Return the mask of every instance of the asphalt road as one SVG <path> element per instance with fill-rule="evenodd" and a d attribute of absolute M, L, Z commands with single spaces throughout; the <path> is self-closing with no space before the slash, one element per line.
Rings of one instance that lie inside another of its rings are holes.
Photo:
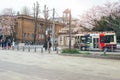
<path fill-rule="evenodd" d="M 47 53 L 31 53 L 19 51 L 5 50 L 0 50 L 0 80 L 120 80 L 120 61 L 118 60 L 102 59 L 90 58 L 78 57 L 64 56 L 58 55 L 54 53 L 50 53 L 50 54 L 46 52 Z"/>

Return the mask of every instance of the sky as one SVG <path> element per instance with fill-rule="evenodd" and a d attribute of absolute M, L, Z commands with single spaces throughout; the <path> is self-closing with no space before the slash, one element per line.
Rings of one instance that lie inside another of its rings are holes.
<path fill-rule="evenodd" d="M 93 7 L 93 6 L 102 5 L 106 3 L 106 2 L 110 2 L 119 1 L 117 0 L 2 0 L 0 3 L 0 11 L 1 13 L 3 9 L 7 8 L 11 8 L 15 11 L 18 12 L 16 11 L 21 11 L 25 5 L 26 6 L 32 11 L 33 5 L 37 1 L 39 2 L 41 11 L 43 10 L 45 4 L 46 6 L 47 4 L 48 9 L 51 10 L 52 10 L 54 7 L 57 14 L 55 15 L 59 17 L 62 16 L 63 11 L 68 8 L 69 9 L 71 9 L 71 12 L 73 17 L 77 17 L 82 14 L 86 11 Z"/>

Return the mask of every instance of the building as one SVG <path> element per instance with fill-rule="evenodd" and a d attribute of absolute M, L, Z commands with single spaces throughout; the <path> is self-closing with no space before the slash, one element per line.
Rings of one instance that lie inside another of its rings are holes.
<path fill-rule="evenodd" d="M 35 24 L 34 17 L 23 15 L 19 15 L 18 17 L 17 15 L 17 19 L 16 34 L 16 41 L 20 42 L 29 43 L 33 43 L 35 34 L 36 34 L 36 43 L 39 44 L 43 43 L 45 38 L 44 38 L 46 34 L 46 37 L 50 36 L 52 39 L 52 32 L 53 26 L 53 22 L 49 20 L 45 21 L 44 19 L 40 18 L 37 19 L 37 22 L 36 33 L 34 32 L 35 28 Z M 64 24 L 57 22 L 55 22 L 55 30 L 54 28 L 55 32 L 54 30 L 55 39 L 57 39 L 59 30 L 64 27 Z M 46 26 L 46 31 L 45 29 Z"/>
<path fill-rule="evenodd" d="M 83 31 L 83 28 L 80 27 L 78 23 L 79 20 L 77 19 L 71 18 L 70 20 L 70 14 L 69 9 L 66 9 L 63 13 L 63 23 L 64 23 L 67 25 L 59 31 L 58 44 L 60 46 L 66 46 L 66 47 L 70 46 L 70 42 L 71 42 L 71 46 L 73 47 L 75 40 L 74 36 L 77 32 L 82 31 Z M 71 33 L 70 30 L 70 26 L 71 28 Z M 71 35 L 71 36 L 70 37 L 70 35 Z"/>
<path fill-rule="evenodd" d="M 67 46 L 68 48 L 69 44 L 69 36 L 70 38 L 69 33 L 69 27 L 65 27 L 61 29 L 58 34 L 59 34 L 58 38 L 58 42 L 59 46 Z M 71 46 L 73 47 L 75 41 L 74 36 L 78 31 L 80 29 L 77 27 L 72 27 L 71 30 Z"/>
<path fill-rule="evenodd" d="M 34 17 L 26 15 L 19 15 L 12 17 L 14 16 L 10 16 L 4 15 L 5 16 L 0 16 L 0 35 L 5 38 L 9 36 L 12 40 L 14 40 L 19 43 L 21 43 L 32 44 L 34 41 L 34 37 L 36 34 L 36 44 L 41 44 L 43 43 L 45 38 L 44 39 L 45 35 L 48 39 L 48 35 L 52 40 L 53 23 L 54 22 L 49 20 L 45 21 L 46 20 L 42 18 L 38 18 L 37 21 L 36 32 L 35 29 L 35 22 Z M 59 30 L 64 27 L 64 24 L 62 23 L 58 23 L 60 22 L 55 21 L 54 27 L 55 25 L 54 32 L 54 38 L 57 39 Z M 46 31 L 45 29 L 46 26 Z"/>

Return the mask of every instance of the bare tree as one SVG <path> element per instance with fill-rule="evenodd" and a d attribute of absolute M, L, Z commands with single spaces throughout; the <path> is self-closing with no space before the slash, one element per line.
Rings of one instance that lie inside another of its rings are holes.
<path fill-rule="evenodd" d="M 34 14 L 34 20 L 35 24 L 34 31 L 34 45 L 36 42 L 36 36 L 37 26 L 37 22 L 38 16 L 40 12 L 39 3 L 37 1 L 36 4 L 34 2 L 34 8 L 33 6 Z"/>
<path fill-rule="evenodd" d="M 26 15 L 30 15 L 30 9 L 26 6 L 24 6 L 21 12 L 21 14 Z"/>
<path fill-rule="evenodd" d="M 5 8 L 3 9 L 1 14 L 4 15 L 11 15 L 15 14 L 15 11 L 11 8 Z"/>
<path fill-rule="evenodd" d="M 45 4 L 44 6 L 44 15 L 45 21 L 44 34 L 44 40 L 47 41 L 47 39 L 46 32 L 48 27 L 48 23 L 46 22 L 48 22 L 48 18 L 49 16 L 48 11 L 49 11 L 47 6 Z"/>

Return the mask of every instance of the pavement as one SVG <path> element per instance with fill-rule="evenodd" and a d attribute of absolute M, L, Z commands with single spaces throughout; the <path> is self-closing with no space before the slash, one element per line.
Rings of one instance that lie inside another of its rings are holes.
<path fill-rule="evenodd" d="M 62 48 L 66 48 L 64 47 L 58 47 L 58 51 L 53 51 L 53 50 L 52 46 L 50 51 L 47 50 L 47 52 L 42 46 L 38 46 L 32 45 L 33 46 L 28 45 L 26 46 L 16 46 L 13 48 L 9 48 L 11 49 L 6 48 L 5 50 L 9 50 L 18 51 L 22 53 L 22 52 L 31 53 L 37 53 L 48 54 L 52 53 L 53 54 L 57 54 L 64 55 L 62 54 L 61 53 Z M 69 56 L 75 56 L 80 57 L 78 56 L 83 57 L 99 58 L 112 59 L 116 59 L 120 60 L 120 51 L 118 48 L 118 50 L 111 52 L 105 52 L 105 54 L 109 54 L 109 56 L 100 56 L 104 54 L 104 52 L 102 51 L 81 51 L 79 52 L 86 53 L 91 53 L 89 55 L 79 54 L 65 54 L 66 57 L 66 55 Z"/>
<path fill-rule="evenodd" d="M 19 51 L 13 50 L 0 50 L 0 80 L 120 80 L 120 62 L 119 60 L 103 59 L 89 58 L 81 57 L 67 56 L 63 56 L 59 55 L 54 52 L 49 53 L 47 52 L 40 53 L 38 52 Z"/>

